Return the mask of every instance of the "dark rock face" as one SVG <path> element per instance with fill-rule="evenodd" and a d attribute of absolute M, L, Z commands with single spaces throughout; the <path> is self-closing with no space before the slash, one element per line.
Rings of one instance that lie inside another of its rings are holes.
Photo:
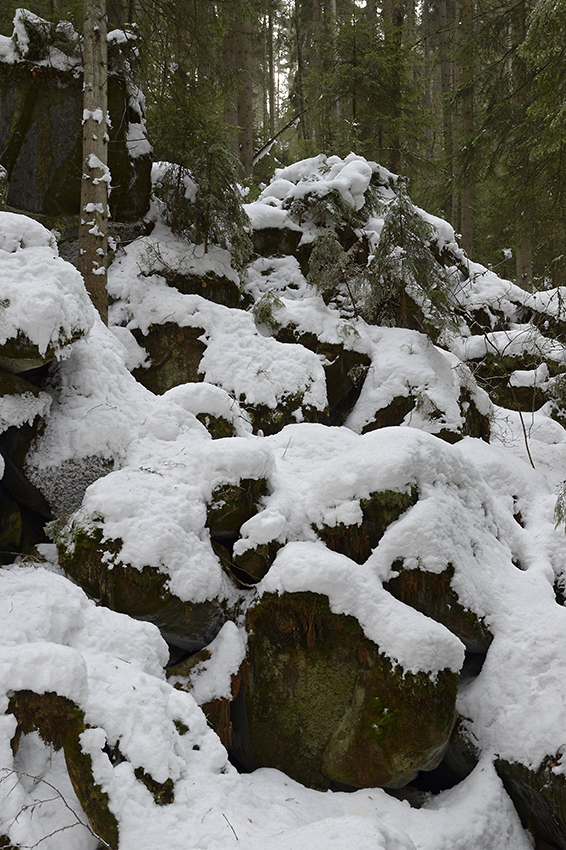
<path fill-rule="evenodd" d="M 221 602 L 215 599 L 199 603 L 184 602 L 166 589 L 167 576 L 155 568 L 146 567 L 141 571 L 127 565 L 114 565 L 111 569 L 104 560 L 105 554 L 117 552 L 120 547 L 116 541 L 102 541 L 101 531 L 90 534 L 80 530 L 75 533 L 72 546 L 68 548 L 59 543 L 59 560 L 66 572 L 104 605 L 111 609 L 156 624 L 168 641 L 191 652 L 197 651 L 213 640 L 226 619 L 226 612 Z"/>
<path fill-rule="evenodd" d="M 184 383 L 203 381 L 203 375 L 198 370 L 206 346 L 199 338 L 205 333 L 203 328 L 181 327 L 173 322 L 160 325 L 152 325 L 145 336 L 139 331 L 133 331 L 138 342 L 148 353 L 151 359 L 149 367 L 136 369 L 133 373 L 134 377 L 148 389 L 157 394 L 162 394 L 173 387 Z"/>
<path fill-rule="evenodd" d="M 234 748 L 236 757 L 248 768 L 267 766 L 278 768 L 304 784 L 321 788 L 397 787 L 406 784 L 420 770 L 429 770 L 439 765 L 452 728 L 458 675 L 442 670 L 434 683 L 425 673 L 413 674 L 394 668 L 376 645 L 365 636 L 355 617 L 332 614 L 326 596 L 306 592 L 280 595 L 266 594 L 248 612 L 249 656 L 241 681 L 246 714 L 235 712 Z"/>
<path fill-rule="evenodd" d="M 530 769 L 524 765 L 500 759 L 496 760 L 495 767 L 524 824 L 533 832 L 536 838 L 549 843 L 553 847 L 563 850 L 566 846 L 566 778 L 563 773 L 555 773 L 553 769 L 560 761 L 560 754 L 556 758 L 546 757 L 537 770 Z"/>
<path fill-rule="evenodd" d="M 23 62 L 10 65 L 0 62 L 0 161 L 8 171 L 9 181 L 6 203 L 14 208 L 50 216 L 77 214 L 79 209 L 81 166 L 82 79 L 70 72 Z M 115 76 L 109 76 L 109 111 L 112 124 L 109 147 L 109 166 L 112 176 L 112 190 L 109 202 L 113 219 L 123 221 L 139 219 L 148 211 L 150 190 L 151 160 L 149 154 L 132 159 L 127 150 L 128 108 L 126 82 Z"/>
<path fill-rule="evenodd" d="M 455 570 L 449 565 L 442 573 L 433 573 L 418 569 L 410 570 L 404 569 L 401 563 L 394 563 L 398 575 L 383 585 L 390 593 L 401 601 L 444 625 L 461 639 L 469 653 L 486 653 L 493 637 L 483 621 L 472 612 L 466 609 L 459 603 L 457 595 L 451 587 L 451 579 Z"/>
<path fill-rule="evenodd" d="M 359 563 L 364 563 L 378 544 L 389 524 L 397 519 L 407 510 L 417 502 L 418 496 L 415 488 L 408 493 L 398 492 L 389 490 L 380 492 L 371 493 L 367 499 L 360 500 L 363 517 L 361 524 L 348 526 L 341 524 L 332 527 L 324 526 L 316 529 L 317 535 L 325 542 L 329 549 L 345 555 Z"/>

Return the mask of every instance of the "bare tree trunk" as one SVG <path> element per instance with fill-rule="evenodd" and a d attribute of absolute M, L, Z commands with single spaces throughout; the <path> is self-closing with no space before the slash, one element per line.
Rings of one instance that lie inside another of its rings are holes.
<path fill-rule="evenodd" d="M 533 269 L 532 246 L 532 233 L 529 224 L 529 215 L 524 211 L 519 211 L 516 227 L 516 279 L 518 285 L 529 292 L 533 292 Z"/>
<path fill-rule="evenodd" d="M 303 115 L 306 105 L 304 86 L 304 67 L 302 37 L 302 33 L 299 19 L 298 0 L 295 0 L 293 10 L 293 22 L 294 26 L 297 50 L 297 67 L 295 84 L 296 88 L 298 107 L 298 112 Z M 307 121 L 307 116 L 304 114 L 299 126 L 300 133 L 303 140 L 310 138 L 309 127 Z"/>
<path fill-rule="evenodd" d="M 528 291 L 533 292 L 533 258 L 532 254 L 533 234 L 533 218 L 534 200 L 532 196 L 532 187 L 530 158 L 528 150 L 522 152 L 519 172 L 522 176 L 522 188 L 517 201 L 515 233 L 516 253 L 516 278 L 517 284 Z M 514 5 L 511 21 L 511 71 L 515 103 L 523 120 L 527 117 L 527 108 L 525 83 L 526 71 L 524 62 L 517 49 L 525 39 L 527 27 L 527 12 L 525 0 Z"/>
<path fill-rule="evenodd" d="M 107 323 L 108 312 L 106 284 L 107 280 L 107 265 L 108 193 L 110 178 L 107 162 L 107 49 L 106 0 L 84 0 L 84 72 L 82 174 L 81 191 L 79 237 L 79 258 L 78 267 L 83 276 L 86 288 L 103 321 Z"/>
<path fill-rule="evenodd" d="M 225 123 L 231 128 L 230 143 L 231 149 L 239 156 L 239 140 L 238 123 L 237 96 L 234 91 L 225 99 L 224 118 Z M 224 38 L 223 45 L 223 66 L 228 78 L 232 78 L 237 72 L 236 47 L 236 35 L 234 26 L 232 25 Z"/>

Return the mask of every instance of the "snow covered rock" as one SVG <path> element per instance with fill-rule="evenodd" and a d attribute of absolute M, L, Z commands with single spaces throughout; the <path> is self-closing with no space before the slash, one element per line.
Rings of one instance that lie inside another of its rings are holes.
<path fill-rule="evenodd" d="M 448 668 L 436 671 L 434 677 L 393 665 L 374 642 L 368 639 L 355 617 L 336 612 L 331 600 L 319 593 L 303 592 L 277 594 L 265 593 L 247 612 L 249 671 L 242 677 L 249 742 L 240 740 L 234 751 L 247 767 L 268 766 L 277 768 L 306 785 L 324 788 L 339 787 L 404 786 L 420 771 L 435 768 L 441 760 L 453 725 L 458 673 Z"/>
<path fill-rule="evenodd" d="M 87 332 L 94 321 L 93 310 L 80 275 L 72 266 L 59 258 L 53 235 L 39 224 L 23 216 L 0 211 L 0 367 L 10 372 L 20 373 L 37 367 L 55 358 L 62 359 L 68 354 L 68 346 Z"/>

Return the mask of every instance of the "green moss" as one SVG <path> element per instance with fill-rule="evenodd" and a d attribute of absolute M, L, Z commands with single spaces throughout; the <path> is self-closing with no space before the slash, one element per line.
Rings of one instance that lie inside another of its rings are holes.
<path fill-rule="evenodd" d="M 259 581 L 266 575 L 272 564 L 282 544 L 277 541 L 270 541 L 267 543 L 258 545 L 254 548 L 248 549 L 240 554 L 234 555 L 233 560 L 235 566 L 244 572 L 251 582 Z"/>
<path fill-rule="evenodd" d="M 359 563 L 364 563 L 376 546 L 390 524 L 399 518 L 402 514 L 416 503 L 418 499 L 418 491 L 413 486 L 409 492 L 399 492 L 390 490 L 371 493 L 367 499 L 360 500 L 363 517 L 361 525 L 350 525 L 338 524 L 333 527 L 325 526 L 313 528 L 326 545 L 332 550 L 346 555 Z"/>
<path fill-rule="evenodd" d="M 181 600 L 167 589 L 168 576 L 153 567 L 146 566 L 139 570 L 126 564 L 111 563 L 117 560 L 122 547 L 121 540 L 102 540 L 102 530 L 93 523 L 65 525 L 55 536 L 60 563 L 64 570 L 90 594 L 111 609 L 155 624 L 172 643 L 192 651 L 197 650 L 211 641 L 219 631 L 226 619 L 226 612 L 222 603 L 216 599 L 193 604 Z"/>
<path fill-rule="evenodd" d="M 198 371 L 206 346 L 200 339 L 204 333 L 203 328 L 182 327 L 172 322 L 151 326 L 145 336 L 138 330 L 133 330 L 137 341 L 147 352 L 151 362 L 148 368 L 135 368 L 132 373 L 139 382 L 156 394 L 161 394 L 175 386 L 182 384 L 203 381 L 203 375 Z"/>
<path fill-rule="evenodd" d="M 256 766 L 277 767 L 302 783 L 326 788 L 339 786 L 358 787 L 405 784 L 417 770 L 433 768 L 440 761 L 452 727 L 458 675 L 443 670 L 435 682 L 423 673 L 413 675 L 393 666 L 364 634 L 356 618 L 331 613 L 327 597 L 312 593 L 276 595 L 266 594 L 248 611 L 249 647 L 249 675 L 243 677 L 250 745 Z"/>
<path fill-rule="evenodd" d="M 180 736 L 184 735 L 189 732 L 189 728 L 184 722 L 180 720 L 175 718 L 173 719 L 173 723 Z"/>
<path fill-rule="evenodd" d="M 153 796 L 155 803 L 160 806 L 168 805 L 174 802 L 174 785 L 173 781 L 170 777 L 163 783 L 156 782 L 150 774 L 144 772 L 143 768 L 137 767 L 134 772 L 137 779 L 143 783 Z"/>
<path fill-rule="evenodd" d="M 204 412 L 196 414 L 196 418 L 206 427 L 213 439 L 220 439 L 235 436 L 235 431 L 233 423 L 222 417 L 218 417 Z"/>
<path fill-rule="evenodd" d="M 54 693 L 37 694 L 27 689 L 15 693 L 10 699 L 8 712 L 14 714 L 17 720 L 17 729 L 13 745 L 16 749 L 21 735 L 37 731 L 44 742 L 50 744 L 57 750 L 63 749 L 68 772 L 76 794 L 94 832 L 98 835 L 111 847 L 117 850 L 119 841 L 117 820 L 108 807 L 108 795 L 94 782 L 91 757 L 83 752 L 80 743 L 80 736 L 86 728 L 83 711 L 71 701 Z"/>
<path fill-rule="evenodd" d="M 237 537 L 241 525 L 257 513 L 259 500 L 267 492 L 265 479 L 253 479 L 242 479 L 238 485 L 225 484 L 218 487 L 214 490 L 208 508 L 206 525 L 210 530 L 211 536 L 216 540 Z"/>

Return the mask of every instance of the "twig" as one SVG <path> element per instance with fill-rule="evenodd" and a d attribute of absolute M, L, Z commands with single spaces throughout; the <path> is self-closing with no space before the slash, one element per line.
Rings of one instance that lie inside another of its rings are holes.
<path fill-rule="evenodd" d="M 42 777 L 35 776 L 28 773 L 11 768 L 3 767 L 0 772 L 5 774 L 4 778 L 0 778 L 0 783 L 4 781 L 8 776 L 17 776 L 17 781 L 15 787 L 23 777 L 33 780 L 36 784 L 43 783 L 55 793 L 55 797 L 50 800 L 38 800 L 32 808 L 45 802 L 49 802 L 55 799 L 60 799 L 74 817 L 76 822 L 57 829 L 40 839 L 35 844 L 28 846 L 28 850 L 32 850 L 45 840 L 60 832 L 62 832 L 75 826 L 80 825 L 87 829 L 107 850 L 112 850 L 112 847 L 92 828 L 90 824 L 83 821 L 69 804 L 61 792 L 51 783 Z"/>
<path fill-rule="evenodd" d="M 528 457 L 531 465 L 534 470 L 536 468 L 534 463 L 532 457 L 529 446 L 528 439 L 527 431 L 525 425 L 522 410 L 518 410 L 519 416 L 522 427 L 525 445 Z"/>
<path fill-rule="evenodd" d="M 234 828 L 227 817 L 223 812 L 222 815 L 230 827 L 237 841 L 238 840 L 239 842 L 239 839 L 234 829 Z"/>

